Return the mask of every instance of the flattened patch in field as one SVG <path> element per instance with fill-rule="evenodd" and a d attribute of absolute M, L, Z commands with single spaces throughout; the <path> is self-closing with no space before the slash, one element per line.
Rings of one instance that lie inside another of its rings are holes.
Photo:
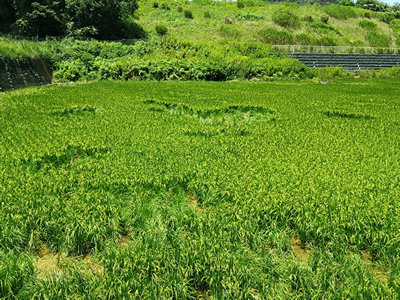
<path fill-rule="evenodd" d="M 60 276 L 66 273 L 65 271 L 70 267 L 77 269 L 81 272 L 87 272 L 91 274 L 95 274 L 104 275 L 104 267 L 98 264 L 95 260 L 91 259 L 90 255 L 86 255 L 83 259 L 75 257 L 69 257 L 66 252 L 58 253 L 52 253 L 49 247 L 45 245 L 42 245 L 38 252 L 39 258 L 35 266 L 37 277 L 40 279 L 46 279 L 50 278 L 54 276 Z"/>
<path fill-rule="evenodd" d="M 306 262 L 311 254 L 310 251 L 310 247 L 307 245 L 302 243 L 300 237 L 298 236 L 296 236 L 290 239 L 290 240 L 292 244 L 292 248 L 293 252 L 298 260 L 305 262 Z"/>
<path fill-rule="evenodd" d="M 81 146 L 75 146 L 69 145 L 58 153 L 46 154 L 36 157 L 31 157 L 27 159 L 23 159 L 19 162 L 24 166 L 25 166 L 30 170 L 37 171 L 46 166 L 51 167 L 60 168 L 66 165 L 74 163 L 76 160 L 84 158 L 91 157 L 97 158 L 100 156 L 110 152 L 111 150 L 108 148 L 101 147 L 99 148 L 94 147 L 92 148 L 85 148 Z"/>
<path fill-rule="evenodd" d="M 322 113 L 328 117 L 332 117 L 350 119 L 375 119 L 375 117 L 371 115 L 358 113 L 353 113 L 340 111 L 334 110 L 327 110 Z"/>
<path fill-rule="evenodd" d="M 76 107 L 65 108 L 64 110 L 54 111 L 50 113 L 51 115 L 63 117 L 67 117 L 75 115 L 81 116 L 84 115 L 89 115 L 94 114 L 100 112 L 100 108 L 97 108 L 89 106 L 82 106 L 84 107 L 74 106 Z"/>
<path fill-rule="evenodd" d="M 160 102 L 153 100 L 147 100 L 143 102 L 145 103 L 150 111 L 165 113 L 172 115 L 184 116 L 195 119 L 202 125 L 224 125 L 229 126 L 248 125 L 275 120 L 274 114 L 277 112 L 275 110 L 259 106 L 245 106 L 237 105 L 220 108 L 208 109 L 201 109 L 190 107 L 185 104 L 170 103 L 164 102 Z"/>
<path fill-rule="evenodd" d="M 193 192 L 189 192 L 188 195 L 188 203 L 194 207 L 195 207 L 196 211 L 201 212 L 205 211 L 204 210 L 204 209 L 200 207 L 198 203 L 198 199 Z"/>

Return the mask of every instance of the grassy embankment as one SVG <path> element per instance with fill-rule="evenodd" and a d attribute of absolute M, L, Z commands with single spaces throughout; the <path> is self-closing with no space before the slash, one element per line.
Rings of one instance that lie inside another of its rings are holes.
<path fill-rule="evenodd" d="M 186 40 L 209 41 L 230 40 L 250 42 L 267 42 L 273 44 L 323 45 L 357 46 L 364 47 L 372 46 L 379 47 L 400 47 L 400 20 L 390 20 L 386 13 L 371 11 L 359 8 L 334 5 L 323 7 L 316 5 L 301 6 L 297 4 L 288 4 L 272 5 L 262 1 L 243 1 L 244 7 L 239 9 L 236 2 L 195 1 L 191 2 L 167 1 L 142 1 L 136 14 L 139 18 L 138 23 L 153 36 L 156 36 L 155 25 L 162 24 L 167 27 L 169 35 Z M 185 18 L 184 11 L 192 11 L 193 19 Z M 328 16 L 327 24 L 321 21 L 322 16 Z M 154 8 L 154 3 L 158 3 L 158 7 Z"/>
<path fill-rule="evenodd" d="M 113 82 L 30 88 L 0 94 L 0 297 L 23 299 L 64 298 L 84 299 L 105 298 L 162 299 L 193 299 L 211 296 L 215 299 L 292 299 L 297 298 L 396 299 L 400 293 L 399 228 L 400 165 L 398 80 L 337 81 L 328 85 L 307 83 L 125 82 Z"/>

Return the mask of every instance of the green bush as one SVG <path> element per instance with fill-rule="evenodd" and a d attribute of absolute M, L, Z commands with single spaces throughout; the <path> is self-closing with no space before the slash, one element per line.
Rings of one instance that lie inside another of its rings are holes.
<path fill-rule="evenodd" d="M 223 20 L 224 24 L 231 24 L 229 25 L 236 23 L 236 18 L 233 16 L 226 16 Z"/>
<path fill-rule="evenodd" d="M 395 20 L 395 16 L 392 13 L 388 12 L 386 13 L 381 13 L 379 16 L 379 20 L 388 24 L 392 24 L 390 23 Z"/>
<path fill-rule="evenodd" d="M 126 29 L 124 26 L 124 20 L 133 14 L 138 7 L 136 0 L 105 0 L 99 1 L 85 0 L 52 1 L 44 0 L 36 1 L 14 1 L 13 4 L 16 22 L 14 26 L 21 34 L 34 36 L 59 35 L 69 34 L 79 36 L 84 32 L 89 35 L 102 39 L 115 39 L 125 37 Z"/>
<path fill-rule="evenodd" d="M 21 17 L 17 19 L 14 25 L 17 29 L 20 34 L 34 36 L 38 36 L 43 37 L 47 35 L 62 35 L 64 31 L 63 21 L 60 16 L 57 12 L 57 7 L 54 5 L 42 5 L 36 2 L 35 2 L 28 6 L 25 12 L 21 13 L 21 10 L 16 10 L 16 14 Z"/>
<path fill-rule="evenodd" d="M 334 5 L 330 5 L 325 7 L 324 8 L 324 12 L 328 14 L 330 16 L 337 19 L 341 19 L 356 18 L 358 15 L 357 11 L 355 8 L 348 6 Z"/>
<path fill-rule="evenodd" d="M 330 80 L 336 78 L 348 78 L 352 77 L 352 74 L 341 67 L 334 67 L 330 66 L 332 67 L 325 67 L 318 70 L 318 77 L 322 80 Z"/>
<path fill-rule="evenodd" d="M 164 25 L 158 24 L 160 25 L 156 25 L 155 28 L 156 31 L 158 35 L 162 36 L 167 34 L 168 30 L 166 26 Z"/>
<path fill-rule="evenodd" d="M 322 15 L 320 18 L 321 22 L 325 24 L 327 24 L 329 20 L 329 16 L 325 15 Z"/>
<path fill-rule="evenodd" d="M 238 0 L 236 3 L 238 8 L 241 9 L 245 7 L 245 4 L 243 0 Z"/>
<path fill-rule="evenodd" d="M 291 11 L 285 9 L 283 10 L 275 10 L 272 16 L 272 21 L 282 27 L 289 28 L 296 28 L 300 26 L 300 24 L 299 17 Z"/>
<path fill-rule="evenodd" d="M 154 7 L 152 8 L 158 8 L 159 7 L 159 3 L 157 2 L 153 2 L 152 6 Z"/>
<path fill-rule="evenodd" d="M 193 15 L 191 11 L 189 10 L 184 10 L 184 14 L 185 18 L 189 19 L 193 19 Z"/>
<path fill-rule="evenodd" d="M 390 40 L 386 35 L 377 33 L 378 32 L 370 31 L 366 33 L 366 39 L 369 43 L 370 46 L 375 47 L 389 47 L 390 45 Z"/>
<path fill-rule="evenodd" d="M 266 19 L 261 15 L 249 12 L 243 12 L 239 13 L 236 16 L 237 19 L 240 20 L 254 21 Z"/>
<path fill-rule="evenodd" d="M 259 31 L 259 35 L 261 39 L 264 43 L 273 44 L 283 45 L 284 44 L 292 44 L 294 40 L 293 36 L 290 32 L 286 31 L 281 31 L 271 28 L 267 28 Z"/>
<path fill-rule="evenodd" d="M 168 4 L 166 3 L 161 3 L 160 8 L 160 9 L 165 10 L 170 10 L 170 8 Z"/>
<path fill-rule="evenodd" d="M 367 20 L 363 20 L 359 22 L 359 26 L 367 30 L 368 30 L 372 31 L 377 29 L 377 24 L 371 21 Z"/>

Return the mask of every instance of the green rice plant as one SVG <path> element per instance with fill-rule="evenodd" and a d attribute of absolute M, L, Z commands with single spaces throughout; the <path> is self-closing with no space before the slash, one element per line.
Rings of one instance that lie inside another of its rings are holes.
<path fill-rule="evenodd" d="M 23 288 L 27 281 L 29 277 L 33 275 L 34 267 L 33 260 L 27 255 L 22 254 L 18 254 L 12 251 L 4 251 L 2 248 L 0 251 L 0 258 L 2 262 L 0 265 L 0 297 L 6 299 L 12 297 L 16 297 Z"/>
<path fill-rule="evenodd" d="M 325 85 L 313 81 L 239 82 L 174 81 L 166 82 L 142 81 L 104 81 L 87 84 L 65 85 L 21 89 L 0 94 L 0 225 L 0 262 L 0 292 L 2 298 L 88 298 L 187 299 L 206 296 L 220 299 L 295 298 L 301 295 L 307 298 L 338 298 L 395 299 L 399 291 L 399 263 L 396 251 L 399 247 L 398 181 L 399 157 L 397 146 L 398 111 L 392 108 L 397 105 L 398 78 L 340 79 Z M 264 48 L 259 44 L 237 43 L 230 48 L 247 55 L 247 60 L 238 58 L 212 71 L 228 76 L 233 64 L 242 64 L 243 71 L 259 72 L 265 78 L 296 75 L 306 68 L 296 60 L 263 58 L 258 66 L 249 57 Z M 148 71 L 157 76 L 182 67 L 179 62 L 159 61 L 157 65 L 147 64 Z M 162 47 L 178 50 L 181 45 L 192 46 L 166 37 Z M 340 67 L 324 70 L 331 78 L 348 76 Z M 45 274 L 43 268 L 52 261 L 58 271 Z M 131 67 L 130 62 L 120 60 L 115 66 Z M 374 73 L 392 72 L 398 74 L 397 68 Z M 41 250 L 46 246 L 50 250 L 46 255 Z M 205 65 L 203 73 L 212 65 Z"/>

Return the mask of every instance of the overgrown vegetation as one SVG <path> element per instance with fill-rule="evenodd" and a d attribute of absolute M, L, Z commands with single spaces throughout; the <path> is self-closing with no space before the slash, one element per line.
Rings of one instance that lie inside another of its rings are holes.
<path fill-rule="evenodd" d="M 168 28 L 168 34 L 179 39 L 202 41 L 218 41 L 227 39 L 244 42 L 266 42 L 273 44 L 282 44 L 282 35 L 273 35 L 277 39 L 260 35 L 260 30 L 270 30 L 275 33 L 288 31 L 293 37 L 288 39 L 292 44 L 302 44 L 304 39 L 297 39 L 296 35 L 302 37 L 306 34 L 311 45 L 325 45 L 327 40 L 334 41 L 327 44 L 346 46 L 370 46 L 370 41 L 366 38 L 364 30 L 359 30 L 358 22 L 367 21 L 377 24 L 376 32 L 389 38 L 391 47 L 396 47 L 397 34 L 390 29 L 396 21 L 393 12 L 367 10 L 357 6 L 332 5 L 328 6 L 308 5 L 299 5 L 295 3 L 270 4 L 264 1 L 243 1 L 244 6 L 239 8 L 235 2 L 215 1 L 206 2 L 202 1 L 167 1 L 172 10 L 167 11 L 153 8 L 152 3 L 145 1 L 139 2 L 139 8 L 136 13 L 140 25 L 148 32 L 149 36 L 156 36 L 155 27 L 161 19 Z M 195 19 L 187 19 L 182 12 L 186 10 L 191 11 Z M 178 13 L 178 8 L 183 10 Z"/>
<path fill-rule="evenodd" d="M 0 94 L 0 280 L 0 297 L 21 299 L 44 298 L 73 298 L 190 299 L 212 297 L 216 299 L 297 299 L 300 295 L 305 298 L 372 299 L 396 299 L 400 292 L 399 234 L 400 230 L 399 197 L 399 87 L 398 80 L 340 80 L 326 85 L 309 82 L 300 84 L 244 82 L 130 82 L 116 81 L 22 89 Z"/>
<path fill-rule="evenodd" d="M 52 1 L 46 0 L 30 1 L 2 0 L 1 9 L 1 13 L 8 14 L 5 18 L 11 28 L 14 28 L 19 34 L 27 36 L 35 36 L 44 37 L 48 35 L 53 36 L 89 36 L 104 39 L 110 39 L 142 37 L 144 36 L 134 36 L 139 32 L 132 32 L 132 28 L 134 21 L 130 18 L 135 12 L 138 7 L 136 0 L 126 0 L 122 1 L 112 0 L 95 1 L 85 0 Z"/>

